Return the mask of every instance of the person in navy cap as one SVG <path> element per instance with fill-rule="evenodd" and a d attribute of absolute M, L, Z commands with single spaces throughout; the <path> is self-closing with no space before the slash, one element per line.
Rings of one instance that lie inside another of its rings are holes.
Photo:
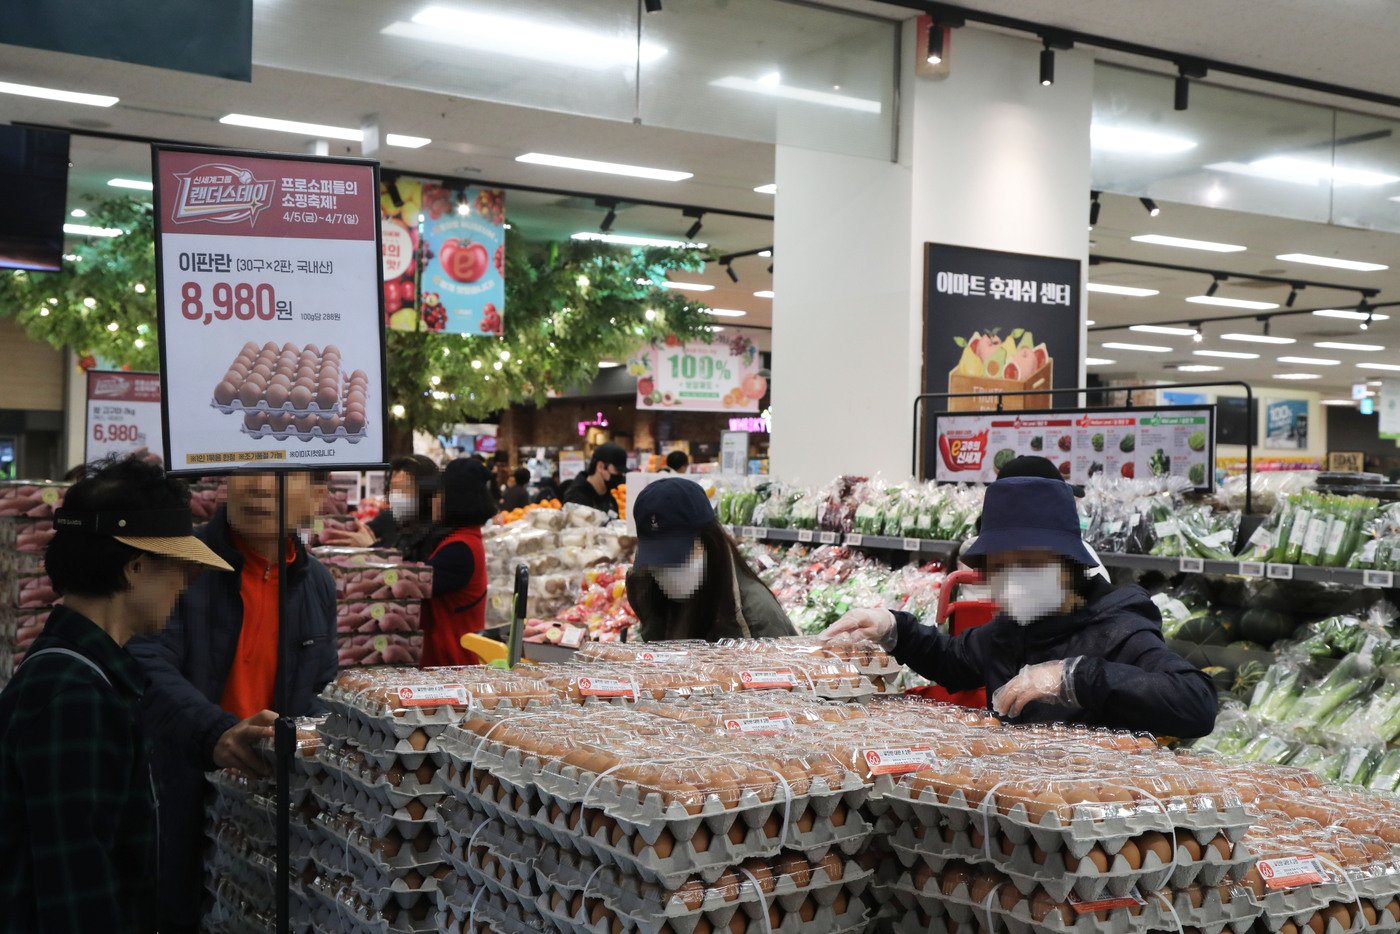
<path fill-rule="evenodd" d="M 1084 570 L 1097 564 L 1083 542 L 1071 487 L 1062 480 L 1031 476 L 1002 478 L 987 487 L 979 536 L 962 554 L 961 561 L 984 571 L 1001 613 L 987 624 L 954 637 L 905 613 L 886 610 L 852 610 L 824 633 L 824 639 L 853 635 L 877 641 L 917 672 L 953 692 L 986 687 L 990 707 L 1005 720 L 1021 723 L 1066 722 L 1180 737 L 1204 736 L 1213 729 L 1218 703 L 1212 679 L 1165 646 L 1159 613 L 1146 592 L 1136 585 L 1115 588 L 1101 577 L 1087 577 Z"/>
<path fill-rule="evenodd" d="M 639 620 L 644 641 L 774 637 L 795 636 L 797 632 L 776 599 L 739 553 L 737 546 L 717 520 L 704 490 L 689 478 L 671 477 L 653 482 L 638 494 L 633 510 L 638 542 L 635 564 L 626 581 L 628 599 Z"/>

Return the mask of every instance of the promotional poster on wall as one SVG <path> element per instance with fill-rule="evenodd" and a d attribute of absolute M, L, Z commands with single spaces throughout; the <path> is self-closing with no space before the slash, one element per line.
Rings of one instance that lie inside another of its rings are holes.
<path fill-rule="evenodd" d="M 1263 447 L 1273 449 L 1305 449 L 1308 445 L 1308 403 L 1304 400 L 1270 400 L 1265 403 L 1266 432 Z"/>

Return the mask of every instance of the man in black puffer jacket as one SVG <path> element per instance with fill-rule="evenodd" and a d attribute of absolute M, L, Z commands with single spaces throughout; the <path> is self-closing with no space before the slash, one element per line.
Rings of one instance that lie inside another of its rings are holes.
<path fill-rule="evenodd" d="M 323 712 L 318 694 L 337 672 L 335 588 L 330 573 L 304 549 L 295 535 L 287 535 L 286 634 L 280 633 L 277 611 L 275 484 L 270 476 L 239 475 L 229 478 L 229 501 L 195 534 L 235 570 L 200 574 L 186 591 L 162 634 L 130 640 L 128 648 L 150 678 L 143 702 L 146 731 L 153 738 L 152 761 L 160 805 L 159 929 L 163 934 L 198 931 L 204 891 L 203 873 L 205 772 L 222 766 L 260 775 L 264 766 L 255 746 L 266 737 L 277 714 L 304 716 Z M 310 510 L 310 488 L 305 473 L 287 477 L 287 532 L 306 520 Z"/>
<path fill-rule="evenodd" d="M 990 707 L 1005 720 L 1018 723 L 1063 722 L 1180 737 L 1204 736 L 1212 731 L 1219 701 L 1211 678 L 1168 648 L 1163 639 L 1159 612 L 1144 590 L 1134 585 L 1117 588 L 1084 572 L 1096 563 L 1083 545 L 1070 486 L 1060 481 L 1024 476 L 998 480 L 987 489 L 979 537 L 961 558 L 966 564 L 986 569 L 993 596 L 1003 612 L 987 624 L 953 637 L 906 614 L 880 610 L 853 610 L 826 631 L 824 638 L 855 635 L 874 639 L 889 648 L 898 660 L 952 692 L 986 686 Z"/>

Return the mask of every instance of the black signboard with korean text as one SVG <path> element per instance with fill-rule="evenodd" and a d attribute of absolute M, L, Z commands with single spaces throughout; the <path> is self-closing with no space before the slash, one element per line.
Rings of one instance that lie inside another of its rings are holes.
<path fill-rule="evenodd" d="M 953 411 L 984 411 L 1007 410 L 1031 410 L 1076 404 L 1073 396 L 1054 397 L 1051 390 L 1078 386 L 1081 350 L 1081 263 L 1077 260 L 928 243 L 925 248 L 923 392 L 972 394 L 932 402 L 929 408 Z M 925 464 L 935 463 L 931 435 L 925 434 Z"/>

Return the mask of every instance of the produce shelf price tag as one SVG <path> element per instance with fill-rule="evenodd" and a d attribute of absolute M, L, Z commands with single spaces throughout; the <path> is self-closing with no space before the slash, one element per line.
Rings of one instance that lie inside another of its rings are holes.
<path fill-rule="evenodd" d="M 796 687 L 796 678 L 793 672 L 785 670 L 780 671 L 766 670 L 745 670 L 738 672 L 742 689 L 790 689 Z"/>
<path fill-rule="evenodd" d="M 402 707 L 434 707 L 448 705 L 465 706 L 468 700 L 466 687 L 457 683 L 456 685 L 406 685 L 398 688 L 398 700 Z"/>
<path fill-rule="evenodd" d="M 864 751 L 864 758 L 872 776 L 888 774 L 902 774 L 931 768 L 936 765 L 936 758 L 931 746 L 910 746 L 893 748 L 871 749 Z"/>
<path fill-rule="evenodd" d="M 1363 576 L 1363 586 L 1368 587 L 1389 588 L 1393 586 L 1394 577 L 1392 571 L 1378 570 L 1365 570 Z"/>
<path fill-rule="evenodd" d="M 378 466 L 385 462 L 384 324 L 377 164 L 366 160 L 286 156 L 156 145 L 153 152 L 158 312 L 166 464 L 173 473 L 204 473 L 250 468 L 340 469 Z"/>
<path fill-rule="evenodd" d="M 863 545 L 864 537 L 861 533 L 851 533 L 846 536 L 847 544 L 854 547 L 859 547 Z"/>
<path fill-rule="evenodd" d="M 802 543 L 811 543 L 815 538 L 815 533 L 811 530 L 800 530 L 797 534 L 797 540 Z"/>
<path fill-rule="evenodd" d="M 160 455 L 163 450 L 161 415 L 161 387 L 159 373 L 94 370 L 87 370 L 87 429 L 83 459 L 88 463 L 113 455 Z"/>
<path fill-rule="evenodd" d="M 578 679 L 579 692 L 583 696 L 612 697 L 626 697 L 635 699 L 637 693 L 635 684 L 630 681 L 585 676 Z"/>
<path fill-rule="evenodd" d="M 1265 564 L 1260 562 L 1240 562 L 1240 575 L 1249 578 L 1263 578 L 1265 575 Z"/>
<path fill-rule="evenodd" d="M 1269 563 L 1267 566 L 1267 578 L 1274 579 L 1291 580 L 1293 577 L 1294 566 L 1290 564 L 1281 564 Z"/>
<path fill-rule="evenodd" d="M 1328 879 L 1321 862 L 1315 855 L 1307 854 L 1300 856 L 1279 857 L 1258 862 L 1257 867 L 1261 877 L 1269 889 L 1283 889 L 1322 883 Z"/>
<path fill-rule="evenodd" d="M 790 717 L 779 715 L 747 717 L 726 719 L 725 723 L 726 729 L 731 733 L 741 735 L 750 735 L 771 736 L 793 729 L 793 722 Z"/>
<path fill-rule="evenodd" d="M 1203 571 L 1203 559 L 1197 558 L 1181 558 L 1179 561 L 1179 568 L 1182 573 L 1199 573 Z"/>

